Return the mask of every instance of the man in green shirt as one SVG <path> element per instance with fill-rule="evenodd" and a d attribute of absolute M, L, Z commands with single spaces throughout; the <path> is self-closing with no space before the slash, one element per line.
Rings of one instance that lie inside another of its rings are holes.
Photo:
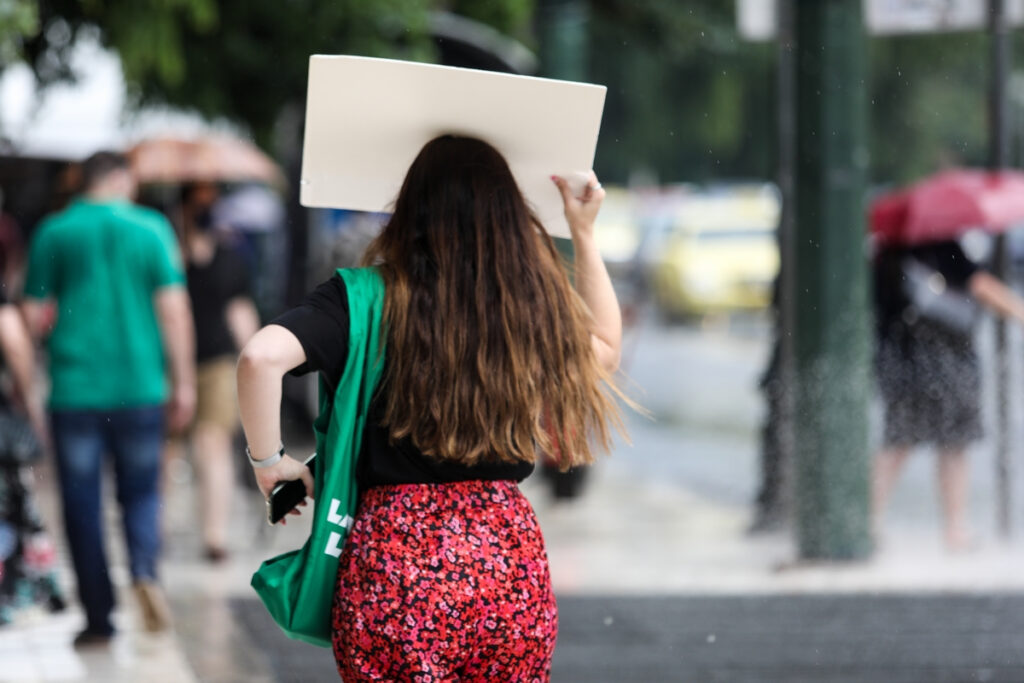
<path fill-rule="evenodd" d="M 105 455 L 112 457 L 133 579 L 147 629 L 157 631 L 167 627 L 170 613 L 155 581 L 159 548 L 159 472 L 165 428 L 180 429 L 190 421 L 195 407 L 194 332 L 181 258 L 172 229 L 162 214 L 132 204 L 136 184 L 124 156 L 101 151 L 83 162 L 85 193 L 65 210 L 44 220 L 32 239 L 25 289 L 25 309 L 30 327 L 38 337 L 47 336 L 51 383 L 50 407 L 53 439 L 60 478 L 65 526 L 87 624 L 76 645 L 107 643 L 114 632 L 109 618 L 115 603 L 103 542 L 100 485 Z"/>

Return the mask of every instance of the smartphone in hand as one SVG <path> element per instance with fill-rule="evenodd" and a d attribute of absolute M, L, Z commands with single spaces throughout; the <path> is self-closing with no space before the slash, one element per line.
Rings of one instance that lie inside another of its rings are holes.
<path fill-rule="evenodd" d="M 269 524 L 274 525 L 306 498 L 306 489 L 302 480 L 297 479 L 279 483 L 271 492 L 267 499 L 267 516 Z M 312 453 L 303 463 L 313 472 L 316 453 Z"/>

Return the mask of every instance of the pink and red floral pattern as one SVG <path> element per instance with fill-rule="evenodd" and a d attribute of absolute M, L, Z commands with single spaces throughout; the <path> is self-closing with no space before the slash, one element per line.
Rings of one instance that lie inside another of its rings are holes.
<path fill-rule="evenodd" d="M 532 509 L 514 481 L 468 481 L 444 484 L 421 484 L 374 487 L 363 493 L 360 508 L 340 560 L 338 586 L 333 609 L 334 651 L 341 677 L 348 683 L 367 681 L 396 681 L 422 683 L 490 681 L 533 683 L 548 681 L 557 628 L 557 613 L 542 536 Z"/>

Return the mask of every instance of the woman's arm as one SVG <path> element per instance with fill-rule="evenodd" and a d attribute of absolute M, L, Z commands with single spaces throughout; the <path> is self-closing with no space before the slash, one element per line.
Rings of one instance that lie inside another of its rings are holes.
<path fill-rule="evenodd" d="M 971 295 L 985 306 L 1001 316 L 1016 319 L 1019 323 L 1024 323 L 1024 299 L 994 276 L 984 271 L 976 271 L 968 281 L 968 287 Z"/>
<path fill-rule="evenodd" d="M 274 456 L 281 444 L 280 415 L 283 377 L 288 371 L 304 363 L 306 356 L 302 346 L 293 333 L 283 327 L 271 324 L 259 330 L 243 348 L 238 362 L 237 381 L 240 416 L 249 450 L 254 459 L 263 460 Z M 259 488 L 266 498 L 278 482 L 300 479 L 305 483 L 308 497 L 313 495 L 313 478 L 307 467 L 286 454 L 275 466 L 253 469 Z"/>
<path fill-rule="evenodd" d="M 562 196 L 575 250 L 576 287 L 581 297 L 590 309 L 593 319 L 592 338 L 595 355 L 602 366 L 610 372 L 617 370 L 621 355 L 622 323 L 620 308 L 609 276 L 594 239 L 594 223 L 605 194 L 595 175 L 591 170 L 586 188 L 582 197 L 575 197 L 565 179 L 557 176 L 551 176 Z"/>
<path fill-rule="evenodd" d="M 237 349 L 243 348 L 259 329 L 259 315 L 252 299 L 246 296 L 232 298 L 227 304 L 225 316 L 228 328 Z"/>
<path fill-rule="evenodd" d="M 170 399 L 168 403 L 168 428 L 171 433 L 177 433 L 187 428 L 194 417 L 196 405 L 195 331 L 191 304 L 186 287 L 175 284 L 162 287 L 156 290 L 153 300 L 172 385 Z"/>
<path fill-rule="evenodd" d="M 32 340 L 22 316 L 16 306 L 10 304 L 0 305 L 0 349 L 10 370 L 17 399 L 23 406 L 33 428 L 44 444 L 48 444 L 48 434 L 42 397 L 35 380 L 35 360 Z"/>

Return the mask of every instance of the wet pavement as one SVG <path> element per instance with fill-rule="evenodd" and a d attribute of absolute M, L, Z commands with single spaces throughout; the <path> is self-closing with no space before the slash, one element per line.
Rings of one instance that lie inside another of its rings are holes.
<path fill-rule="evenodd" d="M 980 545 L 974 552 L 950 557 L 941 547 L 932 459 L 917 456 L 896 492 L 881 549 L 869 562 L 840 565 L 794 565 L 793 542 L 786 533 L 748 537 L 749 501 L 756 486 L 758 402 L 756 382 L 766 350 L 763 333 L 673 328 L 644 337 L 631 349 L 629 372 L 657 421 L 629 416 L 633 445 L 621 444 L 591 471 L 583 498 L 568 502 L 553 501 L 543 480 L 535 476 L 522 485 L 541 518 L 562 615 L 553 681 L 1024 681 L 1024 656 L 1018 636 L 1024 628 L 1024 543 L 994 540 L 989 444 L 983 441 L 972 453 L 975 480 L 972 507 Z M 83 623 L 76 607 L 61 615 L 24 614 L 16 624 L 0 629 L 0 681 L 237 681 L 258 682 L 334 680 L 330 651 L 288 641 L 271 627 L 247 582 L 261 560 L 300 545 L 307 530 L 303 523 L 267 528 L 259 495 L 241 488 L 233 517 L 230 563 L 215 567 L 203 561 L 196 529 L 196 499 L 189 468 L 173 468 L 165 506 L 166 547 L 162 578 L 176 616 L 174 632 L 155 637 L 142 632 L 127 587 L 121 542 L 110 543 L 123 598 L 116 619 L 121 634 L 109 648 L 75 652 L 69 642 Z M 49 471 L 41 468 L 39 487 L 50 520 L 57 520 Z M 74 581 L 65 567 L 61 584 L 71 588 Z M 116 509 L 110 508 L 108 523 L 116 527 Z"/>

